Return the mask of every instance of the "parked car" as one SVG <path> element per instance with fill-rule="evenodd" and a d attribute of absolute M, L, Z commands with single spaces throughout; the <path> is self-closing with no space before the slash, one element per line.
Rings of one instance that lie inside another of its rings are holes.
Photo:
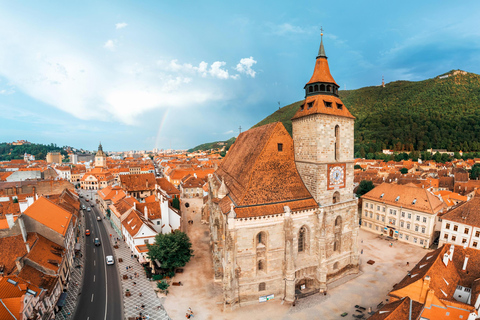
<path fill-rule="evenodd" d="M 100 246 L 101 244 L 99 238 L 95 238 L 94 241 L 94 245 L 96 246 Z"/>
<path fill-rule="evenodd" d="M 92 201 L 91 206 L 92 207 L 94 207 L 94 203 Z"/>
<path fill-rule="evenodd" d="M 86 208 L 86 206 L 84 205 L 82 205 L 82 209 L 85 210 Z"/>
<path fill-rule="evenodd" d="M 99 216 L 97 216 L 97 221 L 101 221 L 101 217 Z"/>
<path fill-rule="evenodd" d="M 91 209 L 89 206 L 87 209 L 88 212 L 92 210 Z"/>
<path fill-rule="evenodd" d="M 80 196 L 78 197 L 83 198 L 83 195 L 81 194 L 78 195 Z"/>
<path fill-rule="evenodd" d="M 85 230 L 85 235 L 88 236 L 90 236 L 90 230 L 88 229 Z"/>
<path fill-rule="evenodd" d="M 109 255 L 110 256 L 106 256 L 106 264 L 108 265 L 112 265 L 114 264 L 114 260 L 113 256 Z"/>
<path fill-rule="evenodd" d="M 88 202 L 89 202 L 89 199 L 88 198 L 84 199 Z"/>

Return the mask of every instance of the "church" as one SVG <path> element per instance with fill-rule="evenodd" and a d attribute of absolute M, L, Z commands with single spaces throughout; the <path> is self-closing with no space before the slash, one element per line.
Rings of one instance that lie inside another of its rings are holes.
<path fill-rule="evenodd" d="M 208 196 L 204 209 L 208 211 L 215 280 L 222 283 L 224 308 L 231 308 L 276 299 L 291 303 L 300 298 L 319 293 L 327 294 L 329 284 L 345 276 L 359 272 L 357 199 L 353 192 L 354 172 L 354 118 L 338 97 L 339 87 L 331 75 L 324 47 L 323 34 L 312 77 L 305 87 L 305 99 L 292 119 L 292 138 L 280 121 L 251 129 L 240 134 L 217 170 L 209 177 Z"/>

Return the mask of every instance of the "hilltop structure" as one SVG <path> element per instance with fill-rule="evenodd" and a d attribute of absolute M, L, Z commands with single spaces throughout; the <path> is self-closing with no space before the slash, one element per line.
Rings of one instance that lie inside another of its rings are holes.
<path fill-rule="evenodd" d="M 359 270 L 357 200 L 353 193 L 353 175 L 354 167 L 353 148 L 354 118 L 338 97 L 338 86 L 330 73 L 322 39 L 313 75 L 305 87 L 306 98 L 292 119 L 293 129 L 293 140 L 282 124 L 277 122 L 254 128 L 240 134 L 219 168 L 208 179 L 208 197 L 205 208 L 209 213 L 215 280 L 223 282 L 224 307 L 242 306 L 275 298 L 293 302 L 297 299 L 320 292 L 326 293 L 329 283 Z"/>

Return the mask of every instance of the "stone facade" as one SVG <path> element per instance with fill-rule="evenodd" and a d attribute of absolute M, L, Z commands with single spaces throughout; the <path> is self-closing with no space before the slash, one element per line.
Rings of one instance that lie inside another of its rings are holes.
<path fill-rule="evenodd" d="M 223 283 L 224 307 L 232 307 L 258 303 L 271 298 L 284 300 L 291 303 L 296 299 L 320 292 L 326 293 L 328 284 L 346 275 L 359 272 L 357 200 L 353 193 L 353 142 L 354 119 L 338 98 L 337 91 L 338 87 L 329 73 L 325 56 L 319 54 L 314 75 L 307 85 L 313 87 L 311 91 L 320 89 L 317 83 L 324 81 L 330 84 L 319 90 L 332 90 L 325 94 L 308 94 L 305 103 L 292 119 L 293 140 L 281 124 L 267 125 L 242 133 L 230 150 L 221 166 L 208 180 L 208 195 L 203 208 L 209 212 L 205 216 L 209 219 L 215 280 Z M 330 77 L 316 79 L 315 75 L 325 73 L 317 68 L 326 68 Z M 336 111 L 322 110 L 325 99 L 325 106 L 335 103 Z"/>

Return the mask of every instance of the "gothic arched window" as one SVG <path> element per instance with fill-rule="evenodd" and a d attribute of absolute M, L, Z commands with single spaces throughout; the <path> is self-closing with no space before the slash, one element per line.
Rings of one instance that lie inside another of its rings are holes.
<path fill-rule="evenodd" d="M 335 221 L 335 226 L 340 226 L 340 228 L 342 224 L 342 220 L 341 216 L 337 216 L 336 220 Z"/>
<path fill-rule="evenodd" d="M 339 268 L 338 267 L 339 263 L 337 262 L 335 262 L 333 266 L 334 271 L 335 270 Z"/>
<path fill-rule="evenodd" d="M 320 86 L 320 91 L 325 91 L 325 86 L 326 85 L 322 84 Z"/>
<path fill-rule="evenodd" d="M 263 291 L 266 290 L 266 284 L 265 282 L 261 282 L 260 284 L 259 282 L 259 291 Z"/>
<path fill-rule="evenodd" d="M 333 204 L 340 202 L 340 194 L 337 190 L 333 195 L 333 201 L 332 199 Z"/>
<path fill-rule="evenodd" d="M 298 239 L 298 252 L 304 252 L 306 248 L 306 236 L 307 231 L 305 227 L 304 226 L 300 228 Z"/>
<path fill-rule="evenodd" d="M 265 267 L 265 263 L 264 260 L 259 260 L 257 264 L 258 270 L 259 271 L 263 271 Z"/>
<path fill-rule="evenodd" d="M 317 92 L 318 91 L 318 87 L 317 83 L 314 87 L 314 91 Z"/>
<path fill-rule="evenodd" d="M 257 246 L 261 245 L 266 246 L 266 233 L 262 231 L 263 232 L 259 232 L 256 237 L 256 244 Z"/>

